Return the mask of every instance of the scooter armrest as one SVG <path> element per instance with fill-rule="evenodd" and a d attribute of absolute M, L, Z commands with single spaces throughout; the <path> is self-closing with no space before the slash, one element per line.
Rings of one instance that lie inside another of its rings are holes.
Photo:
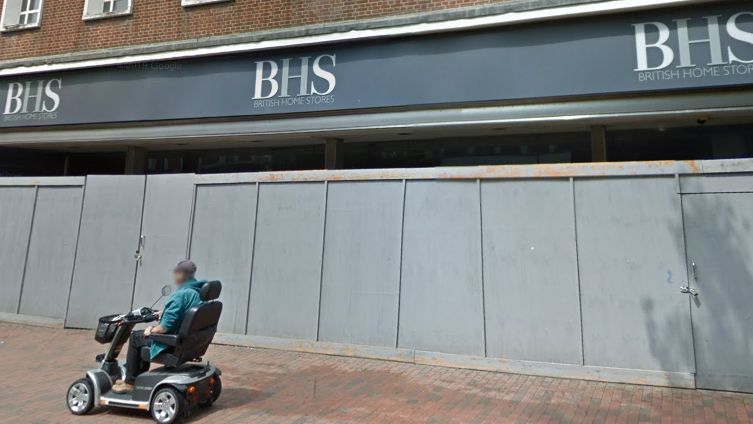
<path fill-rule="evenodd" d="M 154 334 L 154 333 L 149 336 L 153 339 L 152 340 L 169 346 L 173 346 L 173 347 L 177 345 L 179 341 L 179 336 L 176 334 Z"/>

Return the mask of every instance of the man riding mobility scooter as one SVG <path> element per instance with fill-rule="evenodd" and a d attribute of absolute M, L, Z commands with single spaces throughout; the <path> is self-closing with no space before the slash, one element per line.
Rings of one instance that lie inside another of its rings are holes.
<path fill-rule="evenodd" d="M 157 321 L 159 316 L 152 308 L 146 307 L 121 315 L 111 315 L 100 318 L 94 338 L 101 344 L 111 343 L 105 354 L 97 355 L 96 359 L 100 366 L 87 372 L 85 377 L 74 382 L 68 390 L 66 398 L 69 410 L 76 415 L 86 414 L 96 405 L 136 409 L 150 411 L 157 423 L 168 424 L 187 416 L 195 405 L 209 406 L 221 395 L 221 371 L 209 363 L 201 364 L 201 356 L 205 354 L 215 334 L 222 309 L 222 303 L 216 300 L 221 293 L 221 284 L 218 280 L 205 283 L 200 290 L 201 303 L 189 310 L 176 334 L 151 334 L 152 339 L 169 347 L 160 358 L 163 366 L 137 375 L 132 393 L 117 394 L 111 390 L 116 380 L 125 378 L 124 362 L 116 359 L 133 331 L 135 324 Z M 150 355 L 149 346 L 141 349 L 141 357 L 148 362 Z M 163 297 L 170 294 L 170 286 L 164 286 L 162 292 Z"/>

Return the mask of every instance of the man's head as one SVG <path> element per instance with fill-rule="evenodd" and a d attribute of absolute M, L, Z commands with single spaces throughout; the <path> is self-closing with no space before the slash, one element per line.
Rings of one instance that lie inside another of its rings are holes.
<path fill-rule="evenodd" d="M 175 282 L 178 286 L 182 284 L 189 280 L 194 278 L 197 269 L 196 264 L 189 260 L 184 260 L 179 262 L 173 270 Z"/>

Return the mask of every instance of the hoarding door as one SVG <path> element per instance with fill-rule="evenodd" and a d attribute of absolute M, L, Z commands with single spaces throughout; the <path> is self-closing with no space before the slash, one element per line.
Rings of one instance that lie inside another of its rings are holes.
<path fill-rule="evenodd" d="M 591 178 L 574 180 L 579 272 L 582 314 L 584 362 L 588 366 L 657 371 L 655 383 L 684 387 L 692 386 L 694 369 L 693 346 L 689 299 L 677 290 L 687 279 L 680 197 L 675 180 L 668 177 L 645 177 L 641 178 Z"/>
<path fill-rule="evenodd" d="M 174 175 L 151 175 L 147 177 L 141 232 L 138 249 L 136 253 L 136 277 L 132 304 L 133 308 L 151 306 L 160 295 L 160 288 L 166 284 L 172 285 L 171 269 L 179 260 L 186 259 L 194 190 L 193 174 L 176 174 Z M 160 307 L 166 299 L 162 299 L 155 307 Z"/>
<path fill-rule="evenodd" d="M 753 392 L 753 193 L 708 193 L 683 195 L 683 208 L 690 281 L 682 290 L 691 298 L 691 312 L 697 370 L 696 383 L 698 388 Z"/>
<path fill-rule="evenodd" d="M 73 277 L 67 311 L 66 326 L 78 328 L 94 328 L 100 316 L 129 312 L 132 301 L 136 265 L 134 254 L 137 248 L 140 234 L 145 182 L 145 176 L 132 176 L 88 176 L 86 182 Z"/>

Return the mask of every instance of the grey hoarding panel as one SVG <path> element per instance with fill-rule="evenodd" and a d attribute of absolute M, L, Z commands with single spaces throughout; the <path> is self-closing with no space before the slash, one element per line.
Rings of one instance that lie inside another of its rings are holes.
<path fill-rule="evenodd" d="M 487 356 L 532 361 L 580 364 L 582 360 L 580 314 L 574 215 L 570 180 L 482 181 L 483 239 Z"/>
<path fill-rule="evenodd" d="M 514 100 L 753 84 L 753 64 L 743 62 L 751 60 L 751 44 L 746 40 L 753 27 L 747 2 L 719 2 L 691 8 L 655 10 L 450 33 L 363 41 L 356 43 L 320 45 L 281 52 L 260 52 L 177 61 L 145 63 L 3 79 L 0 83 L 0 99 L 6 107 L 0 127 L 7 127 L 258 115 L 402 106 Z M 681 44 L 682 34 L 694 41 L 708 39 L 710 30 L 715 40 L 695 49 Z M 36 104 L 28 94 L 42 92 Z M 717 25 L 708 19 L 715 16 Z"/>
<path fill-rule="evenodd" d="M 223 284 L 221 299 L 224 305 L 219 327 L 220 332 L 241 334 L 245 332 L 248 308 L 249 285 L 253 252 L 254 225 L 256 217 L 257 188 L 255 184 L 239 184 L 237 185 L 210 185 L 197 187 L 190 254 L 191 259 L 197 263 L 199 278 L 211 280 L 221 280 Z"/>
<path fill-rule="evenodd" d="M 23 277 L 35 200 L 35 187 L 2 187 L 0 191 L 0 242 L 0 267 L 3 271 L 2 283 L 0 283 L 0 312 L 17 313 Z"/>
<path fill-rule="evenodd" d="M 625 368 L 685 372 L 694 370 L 688 298 L 678 290 L 687 281 L 680 202 L 674 177 L 659 178 L 633 178 L 576 180 L 575 184 L 579 269 L 580 273 L 585 365 Z"/>
<path fill-rule="evenodd" d="M 328 189 L 326 233 L 325 237 L 319 336 L 320 340 L 363 345 L 395 346 L 399 300 L 400 259 L 403 196 L 402 181 L 375 182 L 355 182 L 329 183 Z"/>
<path fill-rule="evenodd" d="M 260 184 L 257 230 L 252 279 L 248 334 L 255 335 L 315 340 L 317 335 L 325 198 L 325 183 L 282 183 L 282 184 Z"/>
<path fill-rule="evenodd" d="M 686 195 L 683 199 L 688 255 L 688 260 L 696 265 L 690 284 L 700 294 L 691 301 L 697 369 L 697 386 L 701 388 L 753 392 L 753 194 L 749 193 Z"/>
<path fill-rule="evenodd" d="M 399 333 L 399 347 L 458 354 L 484 355 L 484 334 L 481 268 L 480 212 L 478 187 L 476 181 L 409 181 L 406 185 L 405 214 L 404 223 Z"/>
<path fill-rule="evenodd" d="M 134 293 L 133 307 L 149 306 L 159 297 L 161 286 L 172 283 L 170 270 L 178 261 L 186 258 L 194 189 L 193 175 L 185 174 L 183 175 L 152 175 L 147 177 L 142 224 L 143 246 L 141 250 L 142 258 L 138 265 L 136 282 Z"/>
<path fill-rule="evenodd" d="M 22 294 L 19 313 L 29 315 L 63 319 L 65 316 L 74 262 L 83 194 L 83 187 L 40 187 L 38 192 Z"/>
<path fill-rule="evenodd" d="M 130 310 L 133 292 L 136 263 L 134 257 L 138 244 L 141 222 L 145 176 L 90 176 L 87 177 L 73 280 L 67 314 L 66 325 L 70 327 L 91 328 L 95 327 L 99 317 L 109 314 L 122 313 Z"/>
<path fill-rule="evenodd" d="M 683 193 L 723 193 L 746 192 L 753 192 L 753 175 L 749 174 L 713 174 L 711 175 L 681 176 L 681 189 Z"/>

